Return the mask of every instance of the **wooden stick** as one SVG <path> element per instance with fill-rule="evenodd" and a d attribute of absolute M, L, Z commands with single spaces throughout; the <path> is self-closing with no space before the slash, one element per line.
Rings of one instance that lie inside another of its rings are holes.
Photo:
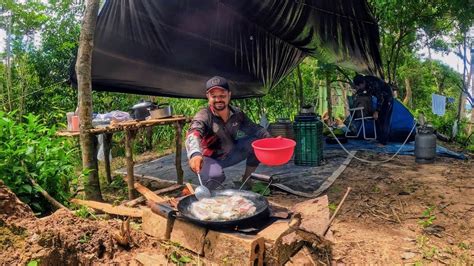
<path fill-rule="evenodd" d="M 190 193 L 193 194 L 195 193 L 194 189 L 190 183 L 187 183 L 185 184 Z"/>
<path fill-rule="evenodd" d="M 49 193 L 45 190 L 38 184 L 37 184 L 35 180 L 31 178 L 29 178 L 30 182 L 32 183 L 34 187 L 36 187 L 39 191 L 52 205 L 58 209 L 64 209 L 68 210 L 66 207 L 49 195 Z"/>
<path fill-rule="evenodd" d="M 338 212 L 345 200 L 352 188 L 350 187 L 348 187 L 346 192 L 338 206 L 335 211 L 327 225 L 324 231 L 323 235 L 324 237 L 327 233 L 334 219 Z"/>
<path fill-rule="evenodd" d="M 84 200 L 76 199 L 71 199 L 71 202 L 77 204 L 82 205 L 103 211 L 110 214 L 111 214 L 134 217 L 142 217 L 142 210 L 138 209 L 121 206 L 113 206 L 113 205 L 101 202 Z"/>
<path fill-rule="evenodd" d="M 140 193 L 148 200 L 150 200 L 156 202 L 156 203 L 166 201 L 166 199 L 157 195 L 150 190 L 144 186 L 137 182 L 135 182 L 134 185 L 135 189 Z"/>
<path fill-rule="evenodd" d="M 182 142 L 182 124 L 179 122 L 175 122 L 175 142 L 176 150 L 175 155 L 175 165 L 177 173 L 177 183 L 179 184 L 183 184 L 183 171 L 181 163 Z"/>
<path fill-rule="evenodd" d="M 161 189 L 153 191 L 153 193 L 158 195 L 161 194 L 173 191 L 182 188 L 182 185 L 176 184 L 173 185 L 162 189 Z M 131 201 L 129 201 L 123 204 L 124 205 L 128 207 L 133 207 L 147 200 L 146 199 L 144 196 L 143 196 L 141 196 Z"/>

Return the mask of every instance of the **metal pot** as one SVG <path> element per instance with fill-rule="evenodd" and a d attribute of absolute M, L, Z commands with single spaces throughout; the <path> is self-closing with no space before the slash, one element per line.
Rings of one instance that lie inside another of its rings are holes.
<path fill-rule="evenodd" d="M 169 117 L 173 116 L 172 115 L 172 108 L 168 103 L 158 104 L 155 108 L 149 110 L 151 118 L 154 119 L 159 119 Z"/>
<path fill-rule="evenodd" d="M 133 119 L 141 121 L 146 119 L 149 115 L 150 117 L 150 110 L 156 108 L 156 104 L 150 101 L 146 101 L 142 100 L 140 102 L 134 105 L 131 109 L 131 115 Z"/>

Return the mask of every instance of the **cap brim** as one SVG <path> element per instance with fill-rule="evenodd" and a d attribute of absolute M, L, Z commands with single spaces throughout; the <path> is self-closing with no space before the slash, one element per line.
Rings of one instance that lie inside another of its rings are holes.
<path fill-rule="evenodd" d="M 229 91 L 228 89 L 220 86 L 214 86 L 212 87 L 206 90 L 208 91 L 205 92 L 209 92 L 215 89 L 221 89 L 219 90 Z"/>

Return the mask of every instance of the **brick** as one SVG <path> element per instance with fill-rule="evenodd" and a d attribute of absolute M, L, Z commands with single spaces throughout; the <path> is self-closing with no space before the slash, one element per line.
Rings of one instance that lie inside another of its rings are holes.
<path fill-rule="evenodd" d="M 206 228 L 200 227 L 194 224 L 182 220 L 176 219 L 174 223 L 172 232 L 171 233 L 171 241 L 180 244 L 181 246 L 198 254 L 201 255 L 203 254 L 204 243 L 207 230 Z"/>
<path fill-rule="evenodd" d="M 150 209 L 146 208 L 143 209 L 142 224 L 142 230 L 147 234 L 151 236 L 156 237 L 162 240 L 166 240 L 166 235 L 165 237 L 167 225 L 167 219 L 157 214 L 153 213 Z"/>
<path fill-rule="evenodd" d="M 169 265 L 168 259 L 164 256 L 165 255 L 160 254 L 139 253 L 135 256 L 135 260 L 139 262 L 140 263 L 139 265 L 147 266 L 164 265 Z"/>
<path fill-rule="evenodd" d="M 236 265 L 263 265 L 264 259 L 265 242 L 263 237 L 251 235 L 247 235 L 238 233 L 226 233 L 210 230 L 207 234 L 204 249 L 205 258 L 210 260 L 219 265 L 223 264 Z"/>

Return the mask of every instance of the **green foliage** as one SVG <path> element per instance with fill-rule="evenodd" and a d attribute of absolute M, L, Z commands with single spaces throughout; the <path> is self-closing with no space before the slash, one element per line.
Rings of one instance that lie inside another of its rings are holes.
<path fill-rule="evenodd" d="M 97 217 L 93 214 L 95 213 L 91 212 L 89 208 L 85 206 L 78 206 L 80 207 L 76 210 L 75 210 L 74 214 L 77 216 L 85 219 L 88 218 L 96 219 Z"/>
<path fill-rule="evenodd" d="M 38 266 L 40 261 L 38 260 L 32 260 L 28 262 L 27 265 L 28 266 Z"/>
<path fill-rule="evenodd" d="M 170 256 L 171 261 L 178 265 L 183 265 L 187 263 L 189 263 L 193 260 L 190 257 L 179 253 L 177 251 L 173 251 Z"/>
<path fill-rule="evenodd" d="M 54 135 L 56 130 L 54 127 L 50 128 L 46 127 L 39 117 L 31 114 L 25 115 L 23 122 L 16 122 L 13 118 L 16 113 L 8 113 L 0 112 L 0 178 L 8 186 L 25 202 L 31 205 L 35 211 L 41 212 L 47 210 L 49 205 L 44 201 L 37 188 L 32 185 L 29 179 L 32 178 L 53 197 L 59 201 L 65 203 L 69 195 L 69 185 L 73 175 L 73 167 L 72 163 L 75 150 L 68 142 Z"/>
<path fill-rule="evenodd" d="M 433 213 L 435 206 L 432 206 L 423 211 L 422 216 L 422 218 L 417 222 L 424 228 L 425 228 L 433 224 L 434 220 L 436 220 L 436 216 Z"/>
<path fill-rule="evenodd" d="M 261 182 L 256 182 L 252 185 L 251 190 L 256 193 L 261 194 L 264 196 L 269 196 L 271 192 L 270 188 L 267 188 L 268 184 Z"/>

